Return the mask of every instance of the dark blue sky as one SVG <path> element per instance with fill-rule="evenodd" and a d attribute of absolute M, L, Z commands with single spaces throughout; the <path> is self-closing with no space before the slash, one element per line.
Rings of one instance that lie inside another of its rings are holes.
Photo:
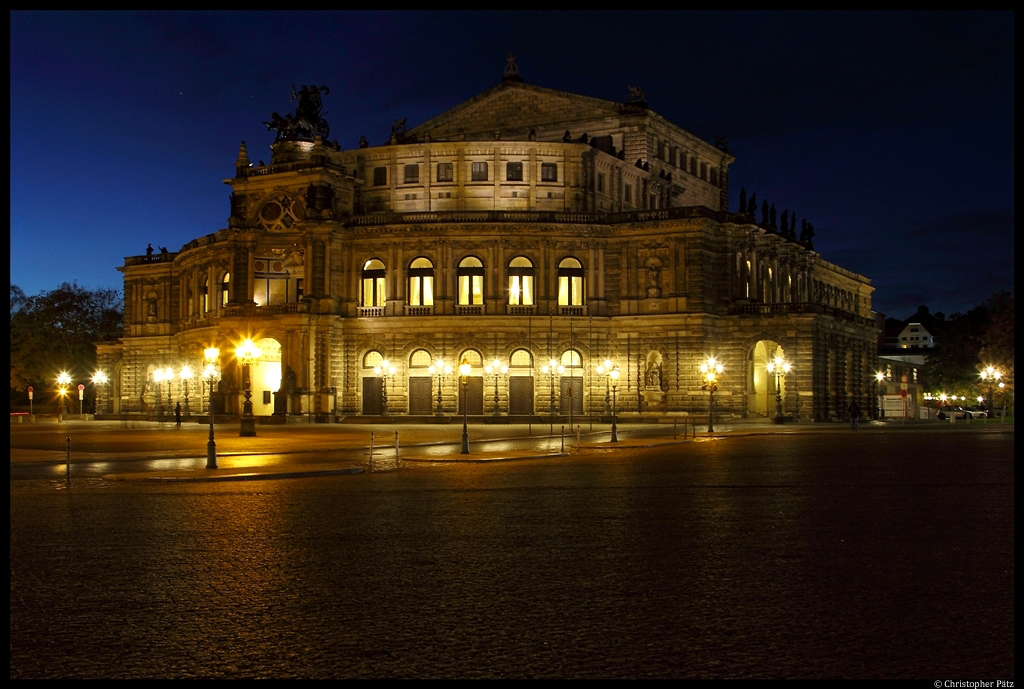
<path fill-rule="evenodd" d="M 816 225 L 815 248 L 824 258 L 873 280 L 875 310 L 903 319 L 923 304 L 947 314 L 966 311 L 999 289 L 1014 290 L 1013 121 L 1014 13 L 875 13 L 589 12 L 547 13 L 142 13 L 12 12 L 11 21 L 11 281 L 31 295 L 73 280 L 86 287 L 121 287 L 123 256 L 143 253 L 147 244 L 171 249 L 227 226 L 229 189 L 222 181 L 231 176 L 240 141 L 246 140 L 250 158 L 267 160 L 273 136 L 262 123 L 273 111 L 288 112 L 291 84 L 328 85 L 325 106 L 333 140 L 353 149 L 362 134 L 375 145 L 387 140 L 392 122 L 404 116 L 411 127 L 499 83 L 508 51 L 515 52 L 521 75 L 528 83 L 615 101 L 629 100 L 628 86 L 642 86 L 651 109 L 708 141 L 725 136 L 736 159 L 729 178 L 732 211 L 742 187 Z"/>

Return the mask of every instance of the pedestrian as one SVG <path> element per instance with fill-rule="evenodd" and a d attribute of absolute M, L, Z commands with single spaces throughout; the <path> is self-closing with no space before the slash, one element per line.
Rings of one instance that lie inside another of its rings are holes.
<path fill-rule="evenodd" d="M 851 422 L 851 430 L 858 431 L 858 422 L 861 415 L 861 411 L 855 400 L 852 401 L 848 410 Z"/>
<path fill-rule="evenodd" d="M 176 426 L 179 427 L 181 426 L 181 406 L 180 402 L 177 402 L 175 408 L 175 414 Z"/>

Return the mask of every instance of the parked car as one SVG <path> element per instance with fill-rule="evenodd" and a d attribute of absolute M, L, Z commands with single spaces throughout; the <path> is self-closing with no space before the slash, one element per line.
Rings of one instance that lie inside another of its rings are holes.
<path fill-rule="evenodd" d="M 968 407 L 965 411 L 967 418 L 976 419 L 983 419 L 988 417 L 987 410 L 980 408 L 976 406 L 971 406 L 973 407 Z"/>
<path fill-rule="evenodd" d="M 938 417 L 940 420 L 944 420 L 948 418 L 952 415 L 954 419 L 961 419 L 966 418 L 967 413 L 962 406 L 944 406 L 939 409 Z"/>

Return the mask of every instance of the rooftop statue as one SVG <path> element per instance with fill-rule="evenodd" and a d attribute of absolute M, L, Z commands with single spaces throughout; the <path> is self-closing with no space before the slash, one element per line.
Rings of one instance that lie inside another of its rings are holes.
<path fill-rule="evenodd" d="M 297 93 L 293 84 L 290 100 L 297 101 L 295 113 L 282 116 L 276 112 L 272 113 L 270 121 L 265 123 L 269 130 L 273 129 L 277 130 L 277 139 L 312 139 L 316 137 L 327 139 L 329 135 L 329 125 L 322 116 L 322 104 L 321 92 L 325 95 L 329 93 L 329 88 L 325 86 L 311 86 L 303 85 Z"/>

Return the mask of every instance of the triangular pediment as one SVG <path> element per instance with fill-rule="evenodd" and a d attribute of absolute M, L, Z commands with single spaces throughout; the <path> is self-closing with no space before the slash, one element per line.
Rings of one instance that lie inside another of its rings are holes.
<path fill-rule="evenodd" d="M 549 128 L 556 122 L 590 121 L 623 115 L 624 106 L 618 103 L 513 81 L 503 83 L 409 130 L 407 137 L 419 137 L 427 133 L 434 139 L 455 138 L 461 133 L 470 138 L 478 138 L 474 135 L 491 135 L 494 131 L 521 130 L 532 128 Z"/>

